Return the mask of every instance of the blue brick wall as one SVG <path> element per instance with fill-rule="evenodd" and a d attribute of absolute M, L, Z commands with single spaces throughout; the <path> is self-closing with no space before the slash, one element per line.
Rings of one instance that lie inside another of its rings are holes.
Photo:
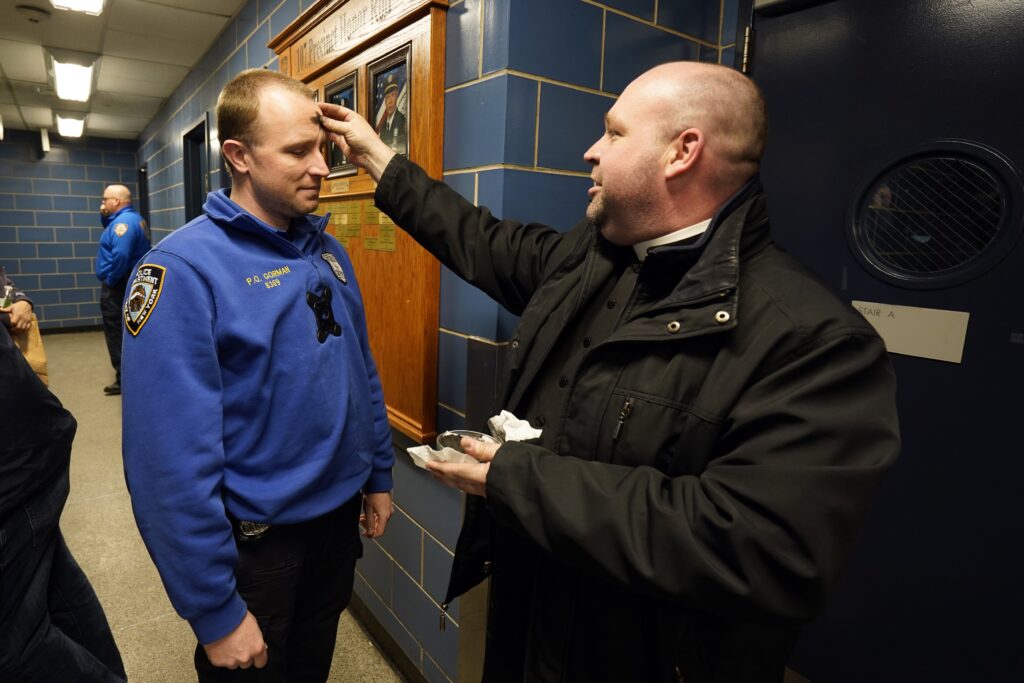
<path fill-rule="evenodd" d="M 134 141 L 93 138 L 67 139 L 51 134 L 51 151 L 45 155 L 41 153 L 39 132 L 8 129 L 0 146 L 0 262 L 17 285 L 31 297 L 42 329 L 90 327 L 100 325 L 99 296 L 100 284 L 94 274 L 95 258 L 101 230 L 99 205 L 104 187 L 111 183 L 125 184 L 135 195 L 137 175 Z"/>

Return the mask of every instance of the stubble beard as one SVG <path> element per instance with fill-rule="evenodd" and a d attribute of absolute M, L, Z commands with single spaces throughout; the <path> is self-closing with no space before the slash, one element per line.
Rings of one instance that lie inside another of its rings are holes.
<path fill-rule="evenodd" d="M 606 206 L 601 195 L 591 200 L 586 213 L 589 222 L 597 228 L 601 235 L 611 243 L 622 246 L 621 240 L 623 231 L 617 228 L 616 221 L 614 217 L 615 213 L 622 213 L 621 211 L 615 212 L 615 201 L 611 207 Z"/>
<path fill-rule="evenodd" d="M 590 201 L 586 209 L 586 216 L 590 223 L 600 228 L 604 220 L 604 214 L 600 199 L 596 198 L 591 200 Z"/>

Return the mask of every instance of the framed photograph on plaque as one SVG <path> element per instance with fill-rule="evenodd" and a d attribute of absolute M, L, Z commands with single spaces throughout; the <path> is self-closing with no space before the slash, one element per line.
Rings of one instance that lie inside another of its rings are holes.
<path fill-rule="evenodd" d="M 353 72 L 342 78 L 332 83 L 324 88 L 326 102 L 343 106 L 353 110 L 357 110 L 357 72 Z M 334 142 L 328 141 L 327 161 L 330 168 L 330 177 L 334 177 L 354 174 L 356 170 L 355 166 L 349 162 L 340 149 Z"/>
<path fill-rule="evenodd" d="M 409 78 L 409 64 L 410 48 L 407 46 L 367 66 L 370 84 L 370 121 L 384 142 L 399 154 L 408 155 L 410 85 Z"/>

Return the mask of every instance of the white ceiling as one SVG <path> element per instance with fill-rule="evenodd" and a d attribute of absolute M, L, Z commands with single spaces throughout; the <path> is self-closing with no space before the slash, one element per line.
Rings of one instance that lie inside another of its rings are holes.
<path fill-rule="evenodd" d="M 87 113 L 84 136 L 135 139 L 247 0 L 107 0 L 102 14 L 95 16 L 55 9 L 48 0 L 0 0 L 0 114 L 4 128 L 17 129 L 49 128 L 56 134 L 55 113 Z M 99 55 L 93 93 L 88 103 L 72 102 L 58 99 L 53 86 L 50 61 L 44 48 L 71 50 Z M 46 11 L 50 16 L 34 24 L 17 9 L 24 4 Z"/>

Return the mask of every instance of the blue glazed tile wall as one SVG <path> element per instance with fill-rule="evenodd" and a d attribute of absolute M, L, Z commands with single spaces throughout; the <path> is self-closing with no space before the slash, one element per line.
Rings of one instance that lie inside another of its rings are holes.
<path fill-rule="evenodd" d="M 678 60 L 695 60 L 699 53 L 699 43 L 617 14 L 609 13 L 606 22 L 606 50 L 609 55 L 615 55 L 614 59 L 606 59 L 604 78 L 604 88 L 617 94 L 639 74 L 660 63 Z"/>
<path fill-rule="evenodd" d="M 520 221 L 547 224 L 562 232 L 567 231 L 585 217 L 585 213 L 588 202 L 587 192 L 592 184 L 589 178 L 589 172 L 585 175 L 542 174 L 514 169 L 504 171 L 502 206 L 507 215 L 517 217 Z M 483 189 L 487 184 L 482 176 L 480 185 Z"/>
<path fill-rule="evenodd" d="M 621 11 L 632 15 L 635 17 L 649 21 L 654 21 L 654 12 L 656 4 L 655 0 L 605 0 L 601 3 L 608 8 Z"/>
<path fill-rule="evenodd" d="M 499 305 L 480 290 L 462 280 L 446 267 L 442 266 L 440 294 L 441 299 L 440 314 L 440 324 L 443 336 L 450 334 L 455 330 L 470 335 L 493 339 L 495 335 Z"/>
<path fill-rule="evenodd" d="M 723 0 L 723 18 L 722 25 L 721 42 L 724 47 L 735 43 L 738 29 L 741 24 L 738 16 L 739 6 L 739 0 Z M 732 66 L 732 64 L 722 61 L 724 65 Z M 746 24 L 745 20 L 742 24 Z"/>
<path fill-rule="evenodd" d="M 514 76 L 501 76 L 480 81 L 474 86 L 451 91 L 445 99 L 445 136 L 444 155 L 446 170 L 498 163 L 532 165 L 534 156 L 534 140 L 536 120 L 537 86 L 535 82 Z"/>
<path fill-rule="evenodd" d="M 478 78 L 481 72 L 480 47 L 480 21 L 479 8 L 482 0 L 464 0 L 449 9 L 447 17 L 446 40 L 446 83 L 451 86 Z"/>
<path fill-rule="evenodd" d="M 104 187 L 111 183 L 123 183 L 136 194 L 135 141 L 93 138 L 65 139 L 55 134 L 50 137 L 51 151 L 45 155 L 41 153 L 39 132 L 8 129 L 0 146 L 0 261 L 13 281 L 32 298 L 41 329 L 94 327 L 101 324 L 99 305 L 100 284 L 94 274 L 95 259 L 100 233 L 99 203 Z"/>
<path fill-rule="evenodd" d="M 387 527 L 387 533 L 380 539 L 379 544 L 394 560 L 396 564 L 418 579 L 421 577 L 423 530 L 399 507 L 391 517 Z"/>
<path fill-rule="evenodd" d="M 596 6 L 576 1 L 520 0 L 512 3 L 511 21 L 508 30 L 511 37 L 507 68 L 585 87 L 598 88 L 600 84 L 602 41 L 601 33 L 603 10 Z"/>
<path fill-rule="evenodd" d="M 394 598 L 386 599 L 375 591 L 367 582 L 363 575 L 357 572 L 355 579 L 354 591 L 360 598 L 374 617 L 396 642 L 401 650 L 415 666 L 421 666 L 422 658 L 422 648 L 419 643 L 396 616 L 393 610 Z"/>
<path fill-rule="evenodd" d="M 589 172 L 589 165 L 583 159 L 583 154 L 603 133 L 603 116 L 614 103 L 612 98 L 549 83 L 540 83 L 540 112 L 538 130 L 538 145 L 537 166 L 544 167 Z"/>
<path fill-rule="evenodd" d="M 673 2 L 659 3 L 657 24 L 661 25 L 699 39 L 713 43 L 719 43 L 719 31 L 722 12 L 718 3 L 709 3 L 704 0 L 674 0 Z"/>
<path fill-rule="evenodd" d="M 457 680 L 459 617 L 458 599 L 449 606 L 444 632 L 439 629 L 439 620 L 459 526 L 463 501 L 460 493 L 440 485 L 422 470 L 416 468 L 402 451 L 409 444 L 396 440 L 395 488 L 394 493 L 395 512 L 385 535 L 378 540 L 364 542 L 364 557 L 358 564 L 355 591 L 381 624 L 385 627 L 414 665 L 432 680 Z"/>

